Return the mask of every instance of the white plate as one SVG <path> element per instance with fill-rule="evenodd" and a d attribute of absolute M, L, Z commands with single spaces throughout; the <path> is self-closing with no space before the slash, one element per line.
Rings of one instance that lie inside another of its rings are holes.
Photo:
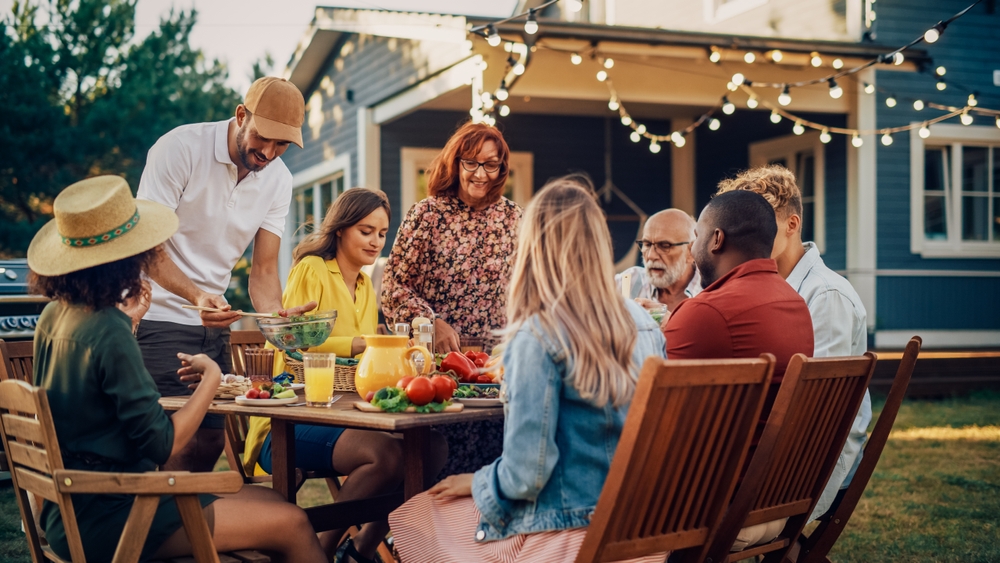
<path fill-rule="evenodd" d="M 292 404 L 301 400 L 297 397 L 293 397 L 285 399 L 274 399 L 270 398 L 266 399 L 248 399 L 244 396 L 238 396 L 235 400 L 237 404 L 241 405 L 250 406 L 262 407 L 281 406 L 287 404 Z"/>
<path fill-rule="evenodd" d="M 498 398 L 456 398 L 455 400 L 459 401 L 470 408 L 475 408 L 498 407 L 502 406 L 502 401 Z"/>
<path fill-rule="evenodd" d="M 293 383 L 283 387 L 288 388 L 286 389 L 299 390 L 304 389 L 305 385 L 303 384 L 297 383 Z"/>

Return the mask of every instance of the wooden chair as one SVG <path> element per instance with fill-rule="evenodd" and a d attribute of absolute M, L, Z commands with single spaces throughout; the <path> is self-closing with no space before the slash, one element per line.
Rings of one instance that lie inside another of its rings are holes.
<path fill-rule="evenodd" d="M 105 473 L 64 469 L 60 450 L 45 391 L 21 381 L 0 381 L 0 436 L 9 455 L 13 484 L 33 561 L 65 561 L 43 543 L 33 523 L 35 519 L 27 495 L 32 493 L 57 504 L 61 513 L 73 563 L 83 563 L 85 559 L 71 494 L 135 494 L 136 498 L 115 553 L 114 563 L 128 563 L 138 561 L 161 495 L 174 495 L 187 534 L 194 548 L 194 559 L 200 563 L 219 562 L 197 493 L 234 493 L 240 490 L 242 483 L 238 476 L 229 472 L 210 473 L 166 472 L 138 473 Z"/>
<path fill-rule="evenodd" d="M 886 443 L 911 378 L 922 343 L 921 337 L 913 336 L 906 347 L 884 406 L 864 447 L 861 460 L 850 483 L 842 492 L 829 511 L 819 518 L 820 525 L 807 537 L 801 538 L 797 561 L 804 563 L 829 563 L 827 555 L 845 528 L 863 493 L 871 477 Z"/>
<path fill-rule="evenodd" d="M 689 561 L 696 554 L 690 549 L 703 545 L 719 525 L 735 489 L 773 372 L 774 356 L 767 354 L 758 359 L 667 361 L 653 357 L 644 363 L 614 459 L 577 558 L 577 563 L 612 561 L 673 550 L 680 561 Z"/>
<path fill-rule="evenodd" d="M 0 338 L 0 381 L 11 379 L 24 381 L 30 384 L 33 383 L 33 341 L 26 341 L 6 342 Z M 5 472 L 10 471 L 5 450 L 0 449 L 0 471 Z"/>
<path fill-rule="evenodd" d="M 741 484 L 715 537 L 710 540 L 706 560 L 733 562 L 765 554 L 765 561 L 781 561 L 800 535 L 836 464 L 850 431 L 875 367 L 876 355 L 870 352 L 861 357 L 807 359 L 803 354 L 796 354 L 790 361 L 759 443 Z M 782 519 L 789 518 L 782 532 L 772 541 L 736 552 L 730 550 L 742 528 Z"/>

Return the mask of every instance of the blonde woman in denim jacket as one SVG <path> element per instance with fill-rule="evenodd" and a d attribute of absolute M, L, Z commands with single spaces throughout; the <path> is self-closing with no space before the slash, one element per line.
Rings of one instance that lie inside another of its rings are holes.
<path fill-rule="evenodd" d="M 618 444 L 641 364 L 649 356 L 665 357 L 665 341 L 655 322 L 641 307 L 625 301 L 614 289 L 612 246 L 605 219 L 588 186 L 582 186 L 577 176 L 550 181 L 531 201 L 523 218 L 508 296 L 504 383 L 505 415 L 503 454 L 473 474 L 452 475 L 406 503 L 389 516 L 396 545 L 403 562 L 450 562 L 573 561 L 579 549 Z M 664 561 L 665 554 L 634 561 Z"/>

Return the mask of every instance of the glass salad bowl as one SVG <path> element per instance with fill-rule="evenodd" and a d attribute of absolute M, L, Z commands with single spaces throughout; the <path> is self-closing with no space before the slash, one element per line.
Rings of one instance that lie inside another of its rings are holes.
<path fill-rule="evenodd" d="M 258 318 L 256 322 L 267 341 L 276 347 L 286 351 L 308 348 L 319 345 L 326 341 L 333 329 L 337 316 L 337 310 L 333 310 L 289 317 L 274 317 Z"/>

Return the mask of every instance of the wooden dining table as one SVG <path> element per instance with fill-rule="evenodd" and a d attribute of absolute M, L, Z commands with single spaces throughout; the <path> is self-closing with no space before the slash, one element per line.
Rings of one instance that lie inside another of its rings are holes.
<path fill-rule="evenodd" d="M 430 426 L 503 419 L 503 408 L 466 408 L 459 412 L 426 413 L 399 413 L 363 412 L 353 406 L 362 398 L 355 393 L 340 393 L 340 398 L 329 407 L 283 406 L 270 407 L 239 405 L 233 400 L 214 400 L 207 412 L 214 414 L 258 416 L 271 418 L 272 487 L 290 502 L 296 503 L 295 424 L 326 425 L 357 429 L 401 433 L 403 445 L 404 481 L 402 497 L 398 494 L 309 508 L 307 512 L 317 531 L 337 528 L 345 524 L 355 524 L 380 518 L 400 503 L 427 489 L 436 475 L 428 475 L 425 455 L 429 446 Z M 179 410 L 187 401 L 188 397 L 161 397 L 160 404 L 167 411 Z"/>

